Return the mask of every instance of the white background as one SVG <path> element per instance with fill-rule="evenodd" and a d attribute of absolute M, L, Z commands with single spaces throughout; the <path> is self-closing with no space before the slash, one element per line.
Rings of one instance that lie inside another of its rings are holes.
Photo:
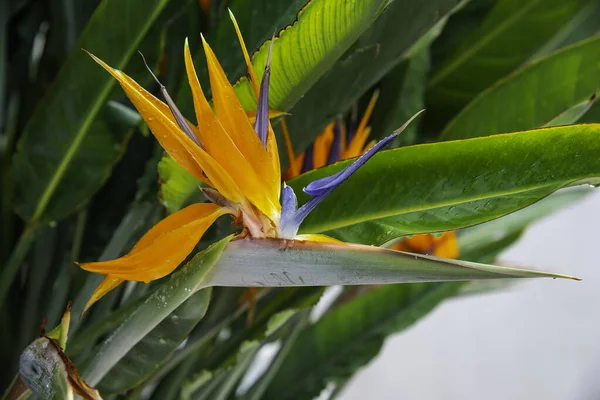
<path fill-rule="evenodd" d="M 582 282 L 544 279 L 523 281 L 508 292 L 482 295 L 447 301 L 404 333 L 389 338 L 378 357 L 358 373 L 339 398 L 345 400 L 386 399 L 446 399 L 577 400 L 600 399 L 600 190 L 580 202 L 531 226 L 522 239 L 500 257 L 501 262 L 574 275 L 583 278 Z"/>

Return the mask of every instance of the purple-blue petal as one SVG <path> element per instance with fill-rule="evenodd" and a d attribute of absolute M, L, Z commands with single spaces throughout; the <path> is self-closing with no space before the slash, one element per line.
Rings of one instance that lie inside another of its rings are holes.
<path fill-rule="evenodd" d="M 311 143 L 304 153 L 303 165 L 302 166 L 301 170 L 301 174 L 312 170 L 314 169 L 313 152 L 314 154 L 314 145 Z"/>
<path fill-rule="evenodd" d="M 316 180 L 307 185 L 303 190 L 306 193 L 313 196 L 321 196 L 329 193 L 329 191 L 336 188 L 353 174 L 373 156 L 389 143 L 405 129 L 407 125 L 423 111 L 422 110 L 409 119 L 406 123 L 392 134 L 377 143 L 348 166 L 334 175 Z"/>
<path fill-rule="evenodd" d="M 327 161 L 327 165 L 332 164 L 340 160 L 341 154 L 342 138 L 343 132 L 342 127 L 342 123 L 338 120 L 334 126 L 334 136 L 333 141 L 331 145 L 330 150 Z"/>
<path fill-rule="evenodd" d="M 165 86 L 162 84 L 150 68 L 146 62 L 145 58 L 142 53 L 138 51 L 141 56 L 146 67 L 148 71 L 159 86 L 162 94 L 166 102 L 178 125 L 183 132 L 199 146 L 202 147 L 201 144 L 192 129 L 188 122 L 178 108 L 168 93 Z"/>
<path fill-rule="evenodd" d="M 282 205 L 280 221 L 281 230 L 284 238 L 292 239 L 297 233 L 299 226 L 296 222 L 297 204 L 298 206 L 296 195 L 292 188 L 284 183 L 282 191 Z"/>
<path fill-rule="evenodd" d="M 256 118 L 254 126 L 254 130 L 258 135 L 264 147 L 266 148 L 267 136 L 269 120 L 268 99 L 270 76 L 270 67 L 273 44 L 274 40 L 271 40 L 267 61 L 259 91 L 258 103 L 257 107 Z"/>
<path fill-rule="evenodd" d="M 398 134 L 394 133 L 379 142 L 348 166 L 334 175 L 316 180 L 307 185 L 303 190 L 306 193 L 313 196 L 321 196 L 325 191 L 338 186 L 347 179 L 363 165 L 382 148 L 394 139 Z"/>

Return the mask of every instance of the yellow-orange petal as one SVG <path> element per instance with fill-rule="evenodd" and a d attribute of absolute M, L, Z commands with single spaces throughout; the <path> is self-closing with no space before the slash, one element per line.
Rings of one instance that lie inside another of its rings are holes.
<path fill-rule="evenodd" d="M 371 127 L 366 127 L 366 128 L 356 133 L 346 151 L 343 158 L 345 159 L 358 157 L 364 153 L 367 149 L 365 145 L 369 136 L 371 131 Z"/>
<path fill-rule="evenodd" d="M 278 182 L 275 192 L 278 198 L 281 191 L 281 170 L 279 154 L 276 139 L 270 121 L 268 121 L 268 127 L 266 148 L 268 156 L 271 161 L 271 171 L 273 178 L 273 182 Z M 258 80 L 239 27 L 233 13 L 229 9 L 229 14 L 232 21 L 243 53 L 247 68 L 257 101 L 258 103 L 259 92 L 260 92 Z M 283 114 L 283 112 L 275 111 L 269 111 L 269 120 L 275 116 Z M 249 120 L 254 123 L 253 119 L 250 116 Z M 274 37 L 270 40 L 273 41 Z"/>
<path fill-rule="evenodd" d="M 102 262 L 85 263 L 80 265 L 82 269 L 92 272 L 100 273 L 125 280 L 140 281 L 147 282 L 161 278 L 169 274 L 188 256 L 209 226 L 220 216 L 230 211 L 211 203 L 198 203 L 189 206 L 167 217 L 154 226 L 138 243 L 130 253 L 118 259 Z M 183 221 L 183 225 L 177 224 Z"/>
<path fill-rule="evenodd" d="M 180 129 L 166 105 L 147 92 L 132 79 L 122 72 L 110 67 L 92 55 L 92 57 L 117 79 L 134 105 L 138 110 L 163 148 L 185 169 L 198 179 L 214 187 L 224 196 L 233 203 L 244 203 L 245 199 L 240 189 L 226 172 L 213 158 L 194 142 Z"/>
<path fill-rule="evenodd" d="M 457 258 L 459 254 L 458 242 L 455 233 L 452 231 L 448 231 L 437 237 L 430 234 L 419 234 L 415 235 L 411 238 L 404 239 L 391 247 L 391 249 L 416 253 L 427 254 L 448 258 Z"/>
<path fill-rule="evenodd" d="M 364 146 L 371 130 L 366 128 L 376 103 L 379 95 L 379 91 L 375 91 L 372 96 L 354 135 L 350 143 L 349 142 L 343 156 L 345 158 L 352 158 L 360 156 L 364 150 Z"/>
<path fill-rule="evenodd" d="M 280 207 L 278 200 L 279 196 L 280 182 L 278 176 L 274 174 L 273 163 L 250 122 L 223 70 L 212 50 L 203 37 L 203 43 L 207 61 L 215 110 L 217 117 L 238 148 L 250 162 L 257 174 L 265 180 L 269 189 L 267 194 L 279 211 Z"/>
<path fill-rule="evenodd" d="M 251 83 L 253 87 L 257 99 L 259 95 L 259 85 L 253 65 L 250 59 L 249 54 L 242 35 L 236 20 L 233 14 L 230 9 L 228 9 L 230 17 L 234 26 L 243 54 L 246 64 L 248 73 L 250 76 Z"/>
<path fill-rule="evenodd" d="M 110 276 L 106 276 L 100 284 L 95 290 L 83 309 L 82 314 L 90 307 L 96 302 L 109 292 L 115 288 L 119 285 L 124 282 L 124 280 L 116 277 Z"/>
<path fill-rule="evenodd" d="M 288 159 L 288 168 L 283 176 L 287 180 L 292 179 L 300 174 L 301 166 L 297 161 L 293 148 L 286 121 L 283 118 L 280 122 L 286 146 L 286 150 Z"/>
<path fill-rule="evenodd" d="M 244 196 L 262 212 L 271 218 L 276 219 L 279 214 L 277 205 L 273 204 L 272 199 L 267 195 L 269 188 L 266 181 L 258 176 L 250 162 L 235 144 L 232 139 L 222 126 L 204 95 L 196 74 L 188 44 L 186 39 L 184 51 L 185 64 L 189 82 L 192 92 L 195 110 L 199 128 L 199 137 L 206 150 L 215 161 L 219 163 L 235 183 Z"/>
<path fill-rule="evenodd" d="M 313 168 L 315 169 L 320 168 L 327 165 L 328 158 L 334 138 L 334 130 L 335 122 L 331 122 L 331 123 L 327 125 L 323 132 L 316 137 L 313 143 Z"/>
<path fill-rule="evenodd" d="M 433 255 L 446 258 L 457 258 L 460 253 L 459 249 L 458 242 L 456 235 L 453 231 L 449 231 L 441 235 L 436 241 L 436 247 Z"/>
<path fill-rule="evenodd" d="M 114 69 L 89 52 L 88 54 L 118 81 L 160 144 L 165 150 L 171 156 L 185 169 L 196 178 L 210 185 L 203 173 L 202 169 L 199 164 L 194 158 L 194 147 L 198 147 L 184 132 L 179 129 L 171 112 L 168 106 L 148 92 L 127 75 L 121 71 Z"/>
<path fill-rule="evenodd" d="M 276 184 L 274 190 L 277 196 L 277 203 L 279 206 L 279 196 L 281 193 L 281 167 L 278 147 L 274 131 L 269 120 L 268 125 L 267 138 L 266 149 L 270 160 L 272 173 L 274 177 Z"/>
<path fill-rule="evenodd" d="M 346 244 L 346 243 L 337 239 L 321 234 L 301 234 L 295 236 L 294 239 L 295 240 L 312 241 L 316 242 L 329 243 L 342 244 Z"/>

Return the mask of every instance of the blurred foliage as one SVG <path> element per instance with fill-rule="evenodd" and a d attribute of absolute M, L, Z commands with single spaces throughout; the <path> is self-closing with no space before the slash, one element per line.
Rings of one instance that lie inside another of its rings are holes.
<path fill-rule="evenodd" d="M 113 78 L 95 64 L 82 49 L 89 50 L 157 95 L 158 88 L 135 53 L 140 49 L 186 115 L 195 115 L 183 63 L 183 41 L 188 37 L 201 83 L 209 89 L 206 62 L 200 47 L 200 33 L 208 39 L 248 112 L 257 107 L 245 74 L 245 66 L 227 9 L 235 14 L 258 72 L 263 73 L 268 40 L 276 33 L 272 69 L 271 106 L 289 113 L 286 119 L 295 153 L 303 152 L 329 122 L 362 114 L 374 90 L 381 93 L 370 124 L 373 139 L 387 135 L 423 107 L 428 111 L 394 143 L 395 149 L 382 152 L 315 210 L 302 227 L 305 232 L 323 232 L 349 242 L 381 246 L 414 234 L 457 230 L 462 260 L 489 263 L 517 240 L 529 224 L 585 196 L 590 190 L 556 190 L 582 183 L 599 184 L 600 106 L 595 100 L 600 81 L 600 0 L 513 0 L 366 0 L 358 3 L 339 0 L 130 0 L 8 0 L 0 2 L 0 366 L 0 386 L 7 388 L 4 399 L 15 399 L 32 391 L 37 398 L 63 398 L 74 392 L 97 396 L 85 381 L 111 399 L 311 399 L 328 387 L 336 396 L 355 372 L 377 355 L 386 337 L 404 331 L 441 302 L 456 295 L 500 289 L 465 282 L 417 283 L 346 288 L 331 304 L 316 305 L 325 289 L 317 274 L 313 287 L 275 287 L 256 290 L 250 301 L 242 288 L 208 288 L 224 276 L 212 273 L 219 260 L 265 260 L 227 245 L 234 230 L 227 220 L 219 220 L 203 237 L 194 255 L 170 277 L 148 284 L 129 282 L 108 294 L 83 316 L 81 310 L 101 278 L 78 269 L 74 262 L 112 259 L 121 256 L 158 220 L 190 203 L 204 200 L 197 181 L 164 154 Z M 37 334 L 44 318 L 50 327 L 58 326 L 69 299 L 74 301 L 67 345 Z M 303 175 L 290 182 L 298 194 L 309 181 L 341 170 L 344 161 Z M 274 358 L 259 365 L 267 348 L 276 349 Z M 274 121 L 281 151 L 284 147 L 278 121 Z"/>

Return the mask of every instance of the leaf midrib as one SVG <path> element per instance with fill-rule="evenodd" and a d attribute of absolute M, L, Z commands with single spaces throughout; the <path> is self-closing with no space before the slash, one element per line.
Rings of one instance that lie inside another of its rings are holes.
<path fill-rule="evenodd" d="M 43 192 L 31 218 L 31 221 L 36 221 L 40 219 L 60 182 L 80 146 L 97 114 L 106 101 L 109 93 L 117 81 L 111 78 L 106 80 L 106 83 L 100 94 L 92 104 L 83 123 L 78 130 L 75 137 Z M 129 51 L 126 52 L 118 64 L 118 69 L 123 68 L 131 57 L 140 42 L 168 0 L 161 0 L 156 6 L 154 11 L 146 21 L 146 23 L 136 36 Z"/>

